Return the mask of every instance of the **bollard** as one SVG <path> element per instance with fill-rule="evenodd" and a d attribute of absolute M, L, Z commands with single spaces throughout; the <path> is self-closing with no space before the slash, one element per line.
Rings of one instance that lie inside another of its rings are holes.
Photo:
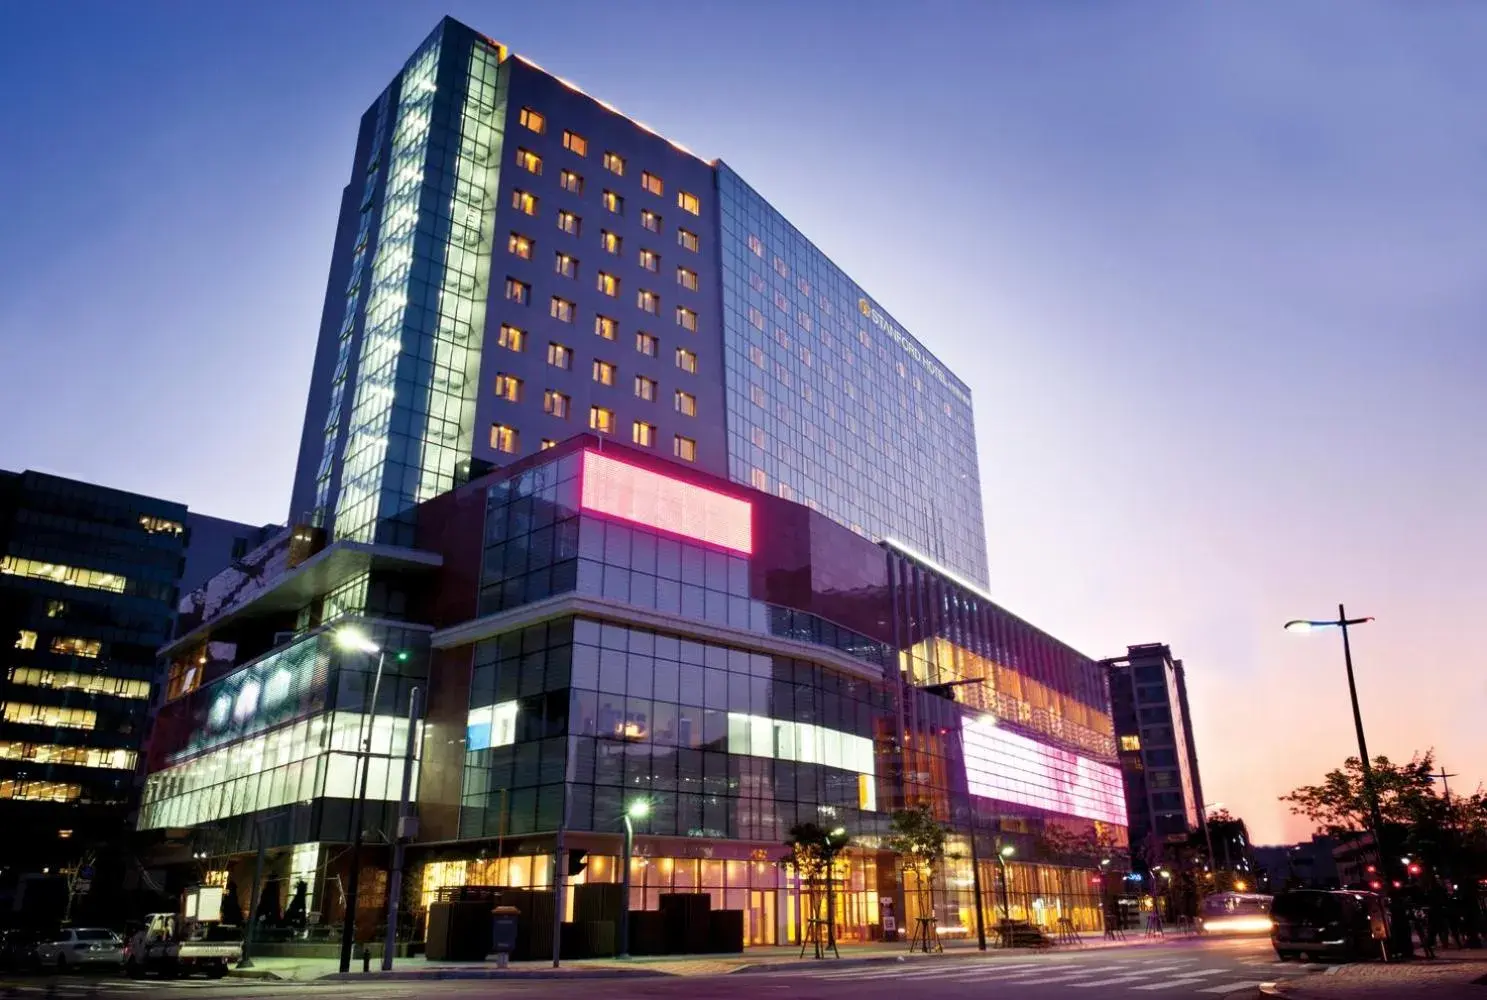
<path fill-rule="evenodd" d="M 369 973 L 370 969 L 371 953 L 369 945 L 364 945 L 362 955 L 363 969 L 363 973 Z"/>

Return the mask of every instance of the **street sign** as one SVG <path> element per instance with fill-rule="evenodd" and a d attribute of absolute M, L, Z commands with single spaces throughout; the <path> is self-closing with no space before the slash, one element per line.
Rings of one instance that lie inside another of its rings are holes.
<path fill-rule="evenodd" d="M 73 884 L 72 890 L 73 894 L 78 895 L 86 893 L 91 889 L 91 880 L 83 879 L 78 879 Z"/>

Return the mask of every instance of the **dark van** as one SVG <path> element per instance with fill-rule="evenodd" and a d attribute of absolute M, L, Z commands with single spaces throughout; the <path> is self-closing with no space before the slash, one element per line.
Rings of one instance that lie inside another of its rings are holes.
<path fill-rule="evenodd" d="M 1334 958 L 1349 961 L 1374 957 L 1384 957 L 1387 938 L 1387 924 L 1382 896 L 1366 892 L 1308 890 L 1279 892 L 1274 898 L 1271 910 L 1273 923 L 1272 940 L 1277 956 L 1284 960 L 1304 955 L 1311 959 Z"/>

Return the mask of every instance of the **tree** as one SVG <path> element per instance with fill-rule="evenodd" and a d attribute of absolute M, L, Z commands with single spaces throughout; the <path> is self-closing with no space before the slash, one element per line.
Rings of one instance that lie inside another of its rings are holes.
<path fill-rule="evenodd" d="M 813 902 L 819 899 L 818 888 L 824 878 L 826 911 L 825 924 L 827 940 L 823 943 L 819 934 L 814 935 L 816 958 L 823 958 L 825 948 L 835 949 L 834 869 L 837 857 L 849 846 L 850 840 L 844 828 L 837 827 L 829 831 L 813 822 L 792 825 L 786 845 L 791 851 L 787 863 L 796 870 L 798 877 L 810 887 Z"/>
<path fill-rule="evenodd" d="M 933 886 L 942 869 L 946 854 L 946 828 L 936 820 L 928 804 L 921 803 L 912 808 L 894 812 L 891 818 L 891 832 L 887 840 L 888 847 L 899 855 L 905 874 L 913 873 L 920 900 L 920 916 L 933 915 Z"/>

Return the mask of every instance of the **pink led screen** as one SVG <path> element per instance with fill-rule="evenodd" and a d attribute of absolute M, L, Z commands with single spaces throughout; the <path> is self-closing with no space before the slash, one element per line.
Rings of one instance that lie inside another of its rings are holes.
<path fill-rule="evenodd" d="M 1065 750 L 1051 747 L 998 727 L 993 719 L 961 721 L 967 782 L 971 794 L 1123 826 L 1128 824 L 1121 775 L 1117 768 Z"/>
<path fill-rule="evenodd" d="M 611 516 L 643 526 L 747 555 L 752 553 L 752 508 L 749 502 L 713 490 L 624 463 L 592 451 L 583 452 L 581 480 L 581 505 L 583 509 Z"/>

